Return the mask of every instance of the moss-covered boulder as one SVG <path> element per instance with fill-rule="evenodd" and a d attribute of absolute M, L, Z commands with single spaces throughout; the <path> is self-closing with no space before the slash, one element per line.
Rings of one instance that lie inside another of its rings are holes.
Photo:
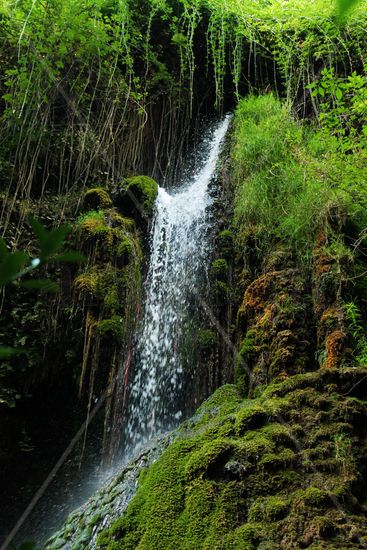
<path fill-rule="evenodd" d="M 158 191 L 158 185 L 151 177 L 140 175 L 125 179 L 120 185 L 116 186 L 112 194 L 115 203 L 121 212 L 137 221 L 139 225 L 145 226 L 152 217 L 154 204 Z"/>
<path fill-rule="evenodd" d="M 367 412 L 367 402 L 363 400 L 367 391 L 367 369 L 323 369 L 310 373 L 293 376 L 282 382 L 270 384 L 256 399 L 242 399 L 235 386 L 221 387 L 198 411 L 194 418 L 183 425 L 179 436 L 141 478 L 138 492 L 121 518 L 99 536 L 96 547 L 112 550 L 185 549 L 261 550 L 315 548 L 364 548 L 367 544 L 367 526 L 365 520 L 365 454 L 367 443 L 367 428 L 363 419 Z"/>
<path fill-rule="evenodd" d="M 99 188 L 94 188 L 87 190 L 84 196 L 83 201 L 83 209 L 87 211 L 90 210 L 95 210 L 109 208 L 113 206 L 112 200 L 108 192 L 103 187 L 97 187 Z"/>

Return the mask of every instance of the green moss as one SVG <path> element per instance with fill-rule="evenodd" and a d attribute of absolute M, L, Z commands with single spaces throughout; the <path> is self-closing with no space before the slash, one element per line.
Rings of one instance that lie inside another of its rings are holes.
<path fill-rule="evenodd" d="M 290 426 L 277 423 L 271 423 L 266 425 L 261 429 L 261 433 L 265 434 L 269 438 L 277 443 L 280 443 L 284 445 L 290 445 L 294 444 L 293 425 L 291 430 Z"/>
<path fill-rule="evenodd" d="M 269 497 L 262 497 L 257 499 L 251 506 L 249 513 L 249 522 L 271 522 L 276 520 L 283 519 L 287 515 L 290 505 L 289 500 L 283 497 L 277 496 L 273 496 Z"/>
<path fill-rule="evenodd" d="M 106 227 L 106 215 L 104 211 L 100 210 L 91 210 L 78 217 L 76 222 L 79 227 L 88 231 L 92 232 L 100 230 L 104 230 Z"/>
<path fill-rule="evenodd" d="M 94 210 L 110 208 L 113 204 L 110 196 L 107 191 L 103 188 L 94 188 L 88 190 L 85 194 L 83 200 L 83 207 L 87 210 Z"/>
<path fill-rule="evenodd" d="M 108 338 L 113 337 L 117 341 L 122 341 L 124 336 L 124 319 L 117 315 L 116 315 L 111 318 L 102 320 L 97 323 L 96 328 L 97 332 L 102 336 Z"/>
<path fill-rule="evenodd" d="M 136 225 L 134 219 L 122 215 L 115 210 L 114 209 L 109 211 L 109 216 L 111 220 L 112 225 L 120 228 L 126 230 L 124 231 L 132 232 L 136 229 Z"/>
<path fill-rule="evenodd" d="M 254 344 L 254 338 L 253 331 L 248 331 L 243 341 L 242 341 L 240 349 L 235 358 L 235 381 L 244 396 L 248 388 L 249 375 L 251 362 L 251 359 L 256 351 L 257 348 Z"/>
<path fill-rule="evenodd" d="M 238 389 L 235 385 L 227 384 L 217 389 L 199 408 L 196 415 L 200 420 L 198 424 L 199 425 L 205 424 L 209 420 L 217 416 L 219 411 L 221 412 L 221 416 L 236 410 L 241 399 Z"/>
<path fill-rule="evenodd" d="M 97 269 L 92 269 L 88 271 L 77 276 L 74 281 L 74 286 L 79 292 L 84 294 L 88 294 L 94 297 L 97 296 L 97 292 L 99 279 L 99 273 Z"/>
<path fill-rule="evenodd" d="M 117 245 L 116 254 L 117 257 L 122 259 L 124 263 L 128 263 L 128 261 L 132 258 L 134 251 L 134 247 L 133 243 L 127 236 L 123 236 L 122 238 Z"/>
<path fill-rule="evenodd" d="M 310 507 L 318 507 L 323 506 L 328 503 L 329 503 L 330 499 L 330 494 L 326 491 L 322 489 L 315 487 L 308 487 L 308 488 L 300 491 L 296 493 L 294 497 L 298 504 L 303 504 Z"/>
<path fill-rule="evenodd" d="M 211 469 L 215 470 L 216 466 L 225 459 L 233 448 L 233 443 L 224 439 L 220 439 L 212 441 L 205 444 L 197 451 L 191 454 L 186 464 L 185 471 L 186 475 L 190 478 L 200 477 L 209 473 Z"/>
<path fill-rule="evenodd" d="M 241 440 L 238 444 L 238 448 L 235 456 L 240 459 L 245 459 L 246 462 L 253 465 L 257 465 L 260 457 L 272 452 L 275 448 L 275 444 L 265 435 L 256 431 L 249 431 Z"/>
<path fill-rule="evenodd" d="M 262 456 L 259 464 L 264 467 L 271 469 L 283 467 L 288 467 L 295 460 L 296 456 L 294 452 L 290 449 L 285 449 L 277 453 L 267 453 Z"/>
<path fill-rule="evenodd" d="M 156 197 L 158 193 L 158 185 L 151 177 L 139 175 L 126 179 L 126 190 L 133 195 L 136 200 L 142 207 L 147 215 L 151 215 L 154 205 Z"/>
<path fill-rule="evenodd" d="M 263 535 L 264 530 L 264 526 L 260 524 L 252 524 L 246 523 L 225 536 L 223 541 L 223 545 L 218 548 L 226 548 L 236 550 L 254 550 L 259 547 L 258 543 L 261 539 Z"/>
<path fill-rule="evenodd" d="M 235 429 L 238 434 L 241 435 L 250 430 L 258 428 L 264 425 L 267 419 L 267 414 L 261 404 L 256 401 L 249 400 L 245 401 L 245 405 L 238 413 L 236 417 Z"/>
<path fill-rule="evenodd" d="M 331 393 L 323 382 L 324 368 L 310 376 L 294 376 L 294 382 L 274 383 L 255 399 L 242 399 L 236 386 L 230 385 L 221 388 L 201 406 L 193 418 L 182 425 L 176 440 L 153 466 L 144 471 L 137 494 L 130 504 L 124 516 L 99 537 L 99 545 L 110 550 L 131 549 L 149 550 L 155 547 L 161 550 L 203 548 L 245 548 L 281 549 L 284 540 L 293 541 L 293 533 L 299 533 L 299 525 L 309 525 L 314 521 L 312 535 L 318 542 L 322 536 L 333 536 L 335 530 L 328 519 L 335 509 L 332 497 L 342 499 L 345 506 L 350 496 L 350 481 L 356 474 L 355 455 L 348 466 L 348 481 L 342 484 L 335 468 L 331 471 L 322 468 L 322 461 L 326 460 L 323 448 L 314 448 L 313 464 L 321 463 L 316 472 L 305 467 L 302 458 L 304 451 L 313 451 L 308 442 L 320 428 L 318 418 L 320 402 L 328 412 L 327 422 L 337 427 L 344 416 L 355 415 L 354 399 L 343 397 L 336 399 L 335 384 Z M 295 402 L 297 407 L 297 422 L 285 420 L 294 412 Z M 329 434 L 331 443 L 335 446 L 332 430 Z M 280 410 L 284 424 L 277 420 Z"/>
<path fill-rule="evenodd" d="M 202 349 L 209 349 L 213 347 L 217 342 L 217 334 L 213 331 L 209 329 L 200 329 L 197 334 L 197 346 Z"/>
<path fill-rule="evenodd" d="M 213 261 L 210 272 L 213 279 L 222 280 L 226 281 L 225 280 L 227 279 L 229 267 L 226 259 L 221 258 Z"/>

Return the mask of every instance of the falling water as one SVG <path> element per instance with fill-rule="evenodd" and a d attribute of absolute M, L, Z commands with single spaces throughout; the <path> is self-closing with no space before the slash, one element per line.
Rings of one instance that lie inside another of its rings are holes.
<path fill-rule="evenodd" d="M 183 352 L 185 333 L 189 320 L 189 312 L 199 288 L 199 281 L 205 269 L 208 254 L 210 221 L 208 209 L 212 201 L 208 186 L 214 175 L 222 141 L 227 131 L 230 120 L 229 114 L 217 126 L 207 139 L 206 151 L 202 156 L 199 169 L 185 181 L 179 190 L 170 194 L 164 188 L 159 188 L 152 230 L 151 257 L 146 286 L 146 297 L 142 327 L 138 337 L 136 371 L 130 391 L 130 407 L 127 428 L 127 444 L 130 449 L 140 446 L 157 434 L 175 426 L 182 417 L 182 392 L 185 379 L 185 373 Z"/>

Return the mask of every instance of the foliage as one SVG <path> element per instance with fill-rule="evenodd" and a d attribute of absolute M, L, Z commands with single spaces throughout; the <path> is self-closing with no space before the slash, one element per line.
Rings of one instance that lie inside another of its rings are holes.
<path fill-rule="evenodd" d="M 334 68 L 322 69 L 320 80 L 319 79 L 308 86 L 311 91 L 312 97 L 321 97 L 321 112 L 318 118 L 326 134 L 332 134 L 339 138 L 338 145 L 342 151 L 346 152 L 356 149 L 365 148 L 367 143 L 367 80 L 365 75 L 357 74 L 355 70 L 346 78 L 336 76 Z"/>
<path fill-rule="evenodd" d="M 359 308 L 355 302 L 345 302 L 344 307 L 349 325 L 349 327 L 355 348 L 354 355 L 357 366 L 365 366 L 367 363 L 367 334 L 363 317 Z"/>
<path fill-rule="evenodd" d="M 361 0 L 337 0 L 337 5 L 338 15 L 341 19 L 347 15 L 360 1 Z"/>
<path fill-rule="evenodd" d="M 335 20 L 335 6 L 327 0 L 283 2 L 279 0 L 245 2 L 210 0 L 141 0 L 137 3 L 105 0 L 49 0 L 46 4 L 27 0 L 13 3 L 3 3 L 1 13 L 2 46 L 0 53 L 4 76 L 0 83 L 1 107 L 0 175 L 6 188 L 20 198 L 41 195 L 47 190 L 60 192 L 70 188 L 121 180 L 126 173 L 145 172 L 153 141 L 156 173 L 163 174 L 179 142 L 179 130 L 188 112 L 193 114 L 195 94 L 206 93 L 207 82 L 217 108 L 222 109 L 225 98 L 233 92 L 235 98 L 248 89 L 264 89 L 271 86 L 298 105 L 303 114 L 311 107 L 318 113 L 318 97 L 313 97 L 310 106 L 304 88 L 314 81 L 320 66 L 336 67 L 344 78 L 366 62 L 364 32 L 365 11 L 363 2 L 353 10 L 347 23 L 342 26 Z M 339 12 L 343 12 L 353 1 L 339 0 Z M 157 119 L 161 120 L 159 131 L 150 131 Z M 2 221 L 8 223 L 8 214 Z"/>
<path fill-rule="evenodd" d="M 60 250 L 67 236 L 71 230 L 71 226 L 63 225 L 49 231 L 35 218 L 30 218 L 30 224 L 37 239 L 39 250 L 37 257 L 31 258 L 26 251 L 19 251 L 9 252 L 4 240 L 0 238 L 0 287 L 20 279 L 19 286 L 26 289 L 50 292 L 58 292 L 59 286 L 50 279 L 38 279 L 32 278 L 23 280 L 23 277 L 46 264 L 64 262 L 75 262 L 79 263 L 85 260 L 83 255 L 75 251 L 70 251 L 64 252 Z M 0 359 L 9 357 L 21 351 L 11 347 L 0 346 Z"/>
<path fill-rule="evenodd" d="M 323 210 L 328 202 L 338 200 L 335 190 L 326 182 L 323 174 L 327 169 L 327 165 L 312 157 L 307 149 L 307 132 L 290 118 L 288 109 L 272 96 L 250 97 L 241 101 L 236 112 L 233 157 L 235 177 L 237 187 L 235 201 L 235 223 L 242 233 L 242 239 L 251 232 L 255 235 L 261 233 L 261 248 L 270 247 L 273 239 L 278 239 L 291 245 L 302 255 L 307 253 L 314 240 L 316 227 L 315 220 L 321 219 Z"/>

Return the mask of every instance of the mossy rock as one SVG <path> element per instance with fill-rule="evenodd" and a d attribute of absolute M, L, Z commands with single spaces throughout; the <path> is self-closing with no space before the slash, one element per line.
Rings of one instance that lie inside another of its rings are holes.
<path fill-rule="evenodd" d="M 283 497 L 277 496 L 273 496 L 269 497 L 262 497 L 256 500 L 252 505 L 249 511 L 249 522 L 271 522 L 276 520 L 283 519 L 287 514 L 290 508 L 289 499 Z"/>
<path fill-rule="evenodd" d="M 105 266 L 95 265 L 90 268 L 76 277 L 74 281 L 74 286 L 81 294 L 88 295 L 95 301 L 104 305 L 106 314 L 113 313 L 120 310 L 123 296 L 122 293 L 124 290 L 124 282 L 121 276 L 120 270 L 110 264 L 106 264 Z"/>
<path fill-rule="evenodd" d="M 214 474 L 216 469 L 224 465 L 227 457 L 233 448 L 233 444 L 229 441 L 225 439 L 219 439 L 203 445 L 199 450 L 192 454 L 186 465 L 185 471 L 188 478 L 192 478 L 200 476 Z"/>
<path fill-rule="evenodd" d="M 116 315 L 110 318 L 102 320 L 97 323 L 96 328 L 97 332 L 103 337 L 108 338 L 112 337 L 115 341 L 119 342 L 123 340 L 125 331 L 124 328 L 124 319 L 120 316 Z"/>
<path fill-rule="evenodd" d="M 322 507 L 329 503 L 331 498 L 330 494 L 324 490 L 312 486 L 298 492 L 293 496 L 298 505 L 299 504 L 304 505 L 310 507 Z"/>
<path fill-rule="evenodd" d="M 134 245 L 132 241 L 127 236 L 123 236 L 121 240 L 119 242 L 117 246 L 116 253 L 116 257 L 118 258 L 119 262 L 123 264 L 124 265 L 128 264 L 129 262 L 132 258 L 134 254 Z"/>
<path fill-rule="evenodd" d="M 366 368 L 355 376 L 353 368 L 344 373 L 326 373 L 322 369 L 310 375 L 296 375 L 281 383 L 273 383 L 254 399 L 243 399 L 234 385 L 223 386 L 201 406 L 194 417 L 182 425 L 175 440 L 141 478 L 137 493 L 124 515 L 99 537 L 98 547 L 118 550 L 159 548 L 163 550 L 201 548 L 220 548 L 276 550 L 286 547 L 358 548 L 358 542 L 351 542 L 349 516 L 359 529 L 361 541 L 367 538 L 367 530 L 364 514 L 358 512 L 358 492 L 352 495 L 360 480 L 357 462 L 364 460 L 367 443 L 367 429 L 362 422 L 352 423 L 361 405 L 366 413 L 366 403 L 349 396 L 345 384 L 349 376 L 348 391 L 366 376 Z M 328 460 L 322 446 L 310 446 L 309 442 L 317 440 L 324 424 L 335 429 L 321 434 L 332 454 L 337 452 L 334 435 L 347 420 L 351 425 L 350 433 L 357 431 L 361 445 L 341 461 L 335 461 L 332 470 L 322 469 L 322 461 Z M 337 518 L 336 499 L 342 503 L 346 516 Z M 316 468 L 306 468 L 303 459 L 308 454 Z M 327 413 L 325 417 L 319 415 L 320 402 Z M 326 380 L 335 384 L 325 384 Z"/>
<path fill-rule="evenodd" d="M 147 176 L 134 176 L 125 180 L 120 186 L 116 187 L 113 193 L 114 201 L 117 206 L 122 213 L 136 220 L 139 225 L 147 225 L 153 214 L 154 205 L 158 192 L 158 184 L 151 178 Z"/>
<path fill-rule="evenodd" d="M 83 201 L 83 206 L 84 210 L 91 210 L 106 209 L 112 207 L 113 205 L 112 199 L 106 189 L 99 187 L 100 188 L 95 188 L 87 190 L 84 196 Z"/>
<path fill-rule="evenodd" d="M 249 401 L 245 402 L 247 406 L 244 407 L 237 415 L 235 426 L 236 432 L 241 435 L 247 432 L 247 431 L 262 427 L 266 422 L 268 417 L 267 413 L 264 409 L 259 403 L 253 402 Z"/>

